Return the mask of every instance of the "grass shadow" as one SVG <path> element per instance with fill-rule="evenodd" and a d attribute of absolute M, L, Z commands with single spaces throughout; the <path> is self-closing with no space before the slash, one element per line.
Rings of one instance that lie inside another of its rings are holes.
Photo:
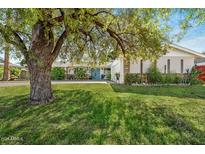
<path fill-rule="evenodd" d="M 96 94 L 90 91 L 82 90 L 57 90 L 55 93 L 56 100 L 52 103 L 47 105 L 31 105 L 27 104 L 28 97 L 27 95 L 23 95 L 10 98 L 11 97 L 0 97 L 0 123 L 1 121 L 0 134 L 2 140 L 0 140 L 0 144 L 93 144 L 91 143 L 102 144 L 103 142 L 102 132 L 105 136 L 106 129 L 108 128 L 107 120 L 108 122 L 111 114 L 111 109 L 107 99 L 103 99 L 102 96 L 96 97 Z M 10 137 L 22 137 L 24 140 L 6 140 L 3 138 Z M 95 132 L 100 132 L 99 134 Z"/>
<path fill-rule="evenodd" d="M 163 96 L 175 97 L 182 98 L 192 98 L 205 99 L 205 95 L 204 90 L 205 92 L 205 86 L 168 86 L 150 87 L 152 86 L 131 86 L 127 85 L 111 84 L 111 86 L 114 92 L 123 93 L 133 93 L 145 95 Z"/>
<path fill-rule="evenodd" d="M 45 105 L 30 105 L 27 103 L 28 95 L 21 95 L 12 97 L 6 96 L 0 97 L 0 138 L 1 136 L 0 144 L 205 144 L 205 132 L 199 129 L 193 124 L 184 115 L 180 114 L 174 110 L 173 106 L 165 105 L 160 103 L 156 104 L 144 101 L 135 97 L 120 97 L 116 95 L 115 97 L 106 97 L 106 95 L 99 92 L 84 90 L 73 90 L 55 90 L 54 92 L 56 100 L 53 103 Z M 22 138 L 22 141 L 17 138 L 13 140 L 5 139 L 7 137 L 12 137 L 10 136 Z"/>

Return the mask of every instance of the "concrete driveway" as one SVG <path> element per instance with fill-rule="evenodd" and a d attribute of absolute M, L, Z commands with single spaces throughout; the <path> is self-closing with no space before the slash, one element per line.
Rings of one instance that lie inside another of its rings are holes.
<path fill-rule="evenodd" d="M 52 84 L 88 84 L 99 83 L 104 84 L 111 83 L 111 81 L 95 81 L 89 80 L 87 81 L 52 81 Z M 0 81 L 0 87 L 15 86 L 29 85 L 29 81 Z"/>

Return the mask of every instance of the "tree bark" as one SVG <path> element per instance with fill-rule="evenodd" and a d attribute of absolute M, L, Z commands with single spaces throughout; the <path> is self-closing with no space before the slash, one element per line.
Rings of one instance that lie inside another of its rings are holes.
<path fill-rule="evenodd" d="M 53 35 L 52 29 L 49 28 L 44 25 L 46 24 L 40 21 L 33 27 L 32 34 L 32 42 L 28 61 L 27 59 L 27 63 L 30 75 L 30 103 L 33 104 L 46 104 L 52 101 L 53 99 L 53 94 L 51 84 L 51 75 L 50 77 L 52 62 L 50 64 L 50 62 L 52 58 L 51 54 L 54 46 Z"/>
<path fill-rule="evenodd" d="M 8 45 L 6 45 L 4 55 L 4 64 L 3 79 L 1 80 L 6 81 L 8 81 L 10 77 L 9 64 L 9 51 L 10 49 Z"/>
<path fill-rule="evenodd" d="M 30 103 L 33 104 L 46 104 L 52 101 L 53 101 L 53 94 L 52 90 L 51 83 L 50 69 L 39 69 L 33 68 L 30 72 Z"/>

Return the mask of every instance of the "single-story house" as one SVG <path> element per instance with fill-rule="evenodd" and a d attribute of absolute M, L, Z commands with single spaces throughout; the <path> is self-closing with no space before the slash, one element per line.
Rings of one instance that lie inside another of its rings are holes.
<path fill-rule="evenodd" d="M 24 68 L 26 68 L 17 64 L 9 63 L 10 68 L 11 67 Z M 2 66 L 4 66 L 4 61 L 0 56 L 0 66 L 4 67 Z"/>
<path fill-rule="evenodd" d="M 199 66 L 205 66 L 205 62 L 197 62 L 196 65 Z"/>
<path fill-rule="evenodd" d="M 28 79 L 29 78 L 29 74 L 27 68 L 23 66 L 17 64 L 9 63 L 9 67 L 13 67 L 18 68 L 22 71 L 21 72 L 19 76 L 19 79 Z M 4 67 L 4 61 L 0 56 L 0 67 Z"/>
<path fill-rule="evenodd" d="M 202 58 L 198 59 L 195 61 L 197 66 L 205 66 L 205 58 Z M 204 52 L 203 54 L 205 54 Z"/>
<path fill-rule="evenodd" d="M 200 53 L 183 47 L 178 45 L 170 45 L 171 48 L 169 48 L 165 55 L 162 56 L 155 61 L 155 63 L 160 72 L 165 74 L 167 73 L 171 73 L 184 74 L 194 66 L 196 65 L 196 59 L 205 59 L 205 54 Z M 124 83 L 124 75 L 127 73 L 134 73 L 145 74 L 152 63 L 151 60 L 135 59 L 133 59 L 129 61 L 125 61 L 124 57 L 123 56 L 114 60 L 111 65 L 111 80 L 112 80 L 119 83 Z M 120 74 L 119 80 L 117 80 L 116 76 L 116 72 Z"/>
<path fill-rule="evenodd" d="M 65 69 L 65 80 L 69 80 L 70 78 L 70 76 L 74 75 L 74 72 L 75 68 L 86 68 L 87 72 L 86 74 L 89 76 L 89 79 L 94 80 L 105 80 L 111 78 L 109 77 L 110 75 L 110 67 L 111 63 L 108 63 L 104 65 L 100 65 L 96 66 L 93 67 L 86 64 L 74 64 L 69 62 L 55 61 L 52 66 L 53 67 L 60 67 Z"/>

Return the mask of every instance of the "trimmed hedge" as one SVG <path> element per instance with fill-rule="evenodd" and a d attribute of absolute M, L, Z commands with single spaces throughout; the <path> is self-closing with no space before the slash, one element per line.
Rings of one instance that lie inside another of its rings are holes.
<path fill-rule="evenodd" d="M 190 72 L 188 70 L 186 74 L 182 76 L 177 74 L 172 73 L 170 74 L 162 74 L 157 68 L 152 65 L 148 70 L 147 74 L 147 82 L 153 84 L 181 84 L 179 83 L 194 85 L 198 84 L 202 84 L 202 80 L 201 82 L 197 77 L 201 72 L 196 69 L 193 67 Z M 132 73 L 128 73 L 126 74 L 125 75 L 125 84 L 130 85 L 137 83 L 141 83 L 141 79 L 140 74 Z"/>
<path fill-rule="evenodd" d="M 52 68 L 51 73 L 51 79 L 54 80 L 64 80 L 65 78 L 65 72 L 64 68 L 57 67 L 53 67 L 55 68 Z"/>
<path fill-rule="evenodd" d="M 86 74 L 87 72 L 87 68 L 82 67 L 78 67 L 74 69 L 74 71 L 75 79 L 80 80 L 84 80 L 89 78 L 90 77 Z"/>
<path fill-rule="evenodd" d="M 125 84 L 130 85 L 137 83 L 140 83 L 140 78 L 138 74 L 134 73 L 128 73 L 126 74 L 125 75 Z"/>
<path fill-rule="evenodd" d="M 165 74 L 167 75 L 163 75 L 162 78 L 162 83 L 167 84 L 177 84 L 182 83 L 183 78 L 181 77 L 176 74 Z"/>

